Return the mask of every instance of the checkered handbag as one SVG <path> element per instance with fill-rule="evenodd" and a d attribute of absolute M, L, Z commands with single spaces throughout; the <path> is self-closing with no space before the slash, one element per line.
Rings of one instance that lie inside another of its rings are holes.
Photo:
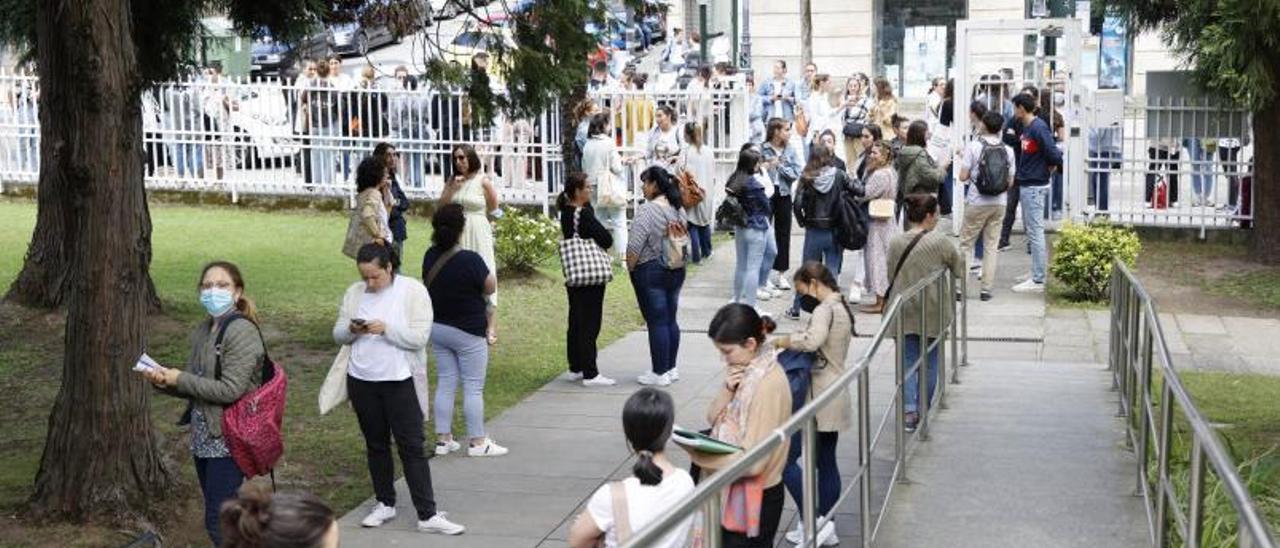
<path fill-rule="evenodd" d="M 579 237 L 578 225 L 581 208 L 574 211 L 574 224 L 572 237 L 561 240 L 559 245 L 560 257 L 566 286 L 573 287 L 595 286 L 608 284 L 613 279 L 613 268 L 612 259 L 609 254 L 592 240 Z"/>

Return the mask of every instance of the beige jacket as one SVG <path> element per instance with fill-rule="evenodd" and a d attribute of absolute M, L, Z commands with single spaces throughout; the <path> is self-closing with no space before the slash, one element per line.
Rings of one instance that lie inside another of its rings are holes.
<path fill-rule="evenodd" d="M 787 348 L 804 352 L 818 352 L 818 359 L 812 372 L 812 395 L 819 394 L 835 383 L 836 379 L 846 371 L 846 360 L 851 342 L 852 324 L 842 302 L 841 293 L 834 292 L 815 308 L 808 324 L 804 330 L 793 334 L 783 340 Z M 825 432 L 834 432 L 846 430 L 852 427 L 852 401 L 848 388 L 817 414 L 818 430 Z"/>
<path fill-rule="evenodd" d="M 784 372 L 774 357 L 772 344 L 761 350 L 769 355 L 758 358 L 771 360 L 768 369 L 760 380 L 747 412 L 747 427 L 740 445 L 747 450 L 757 445 L 790 418 L 791 410 L 790 386 Z M 788 450 L 788 443 L 784 442 L 773 451 L 768 458 L 758 462 L 743 475 L 747 477 L 763 474 L 765 488 L 777 485 L 781 480 Z M 727 467 L 744 453 L 740 452 L 727 455 L 712 455 L 690 450 L 691 460 L 707 471 L 713 472 Z M 719 392 L 708 409 L 708 422 L 714 423 L 721 411 L 737 395 L 721 384 Z"/>
<path fill-rule="evenodd" d="M 372 242 L 377 239 L 384 239 L 389 245 L 392 239 L 387 222 L 388 213 L 382 192 L 374 186 L 359 193 L 356 198 L 356 206 L 350 212 L 349 224 L 342 251 L 344 255 L 354 259 L 362 246 Z"/>

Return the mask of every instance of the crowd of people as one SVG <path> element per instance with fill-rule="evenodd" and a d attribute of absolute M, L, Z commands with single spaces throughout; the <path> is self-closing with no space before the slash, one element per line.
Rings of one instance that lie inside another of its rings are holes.
<path fill-rule="evenodd" d="M 588 101 L 580 107 L 580 170 L 567 174 L 557 204 L 563 240 L 583 240 L 606 264 L 605 276 L 567 284 L 566 360 L 569 380 L 589 388 L 616 385 L 597 362 L 597 343 L 612 264 L 626 269 L 648 332 L 650 367 L 623 411 L 623 431 L 637 458 L 633 478 L 599 488 L 569 534 L 573 546 L 616 545 L 689 492 L 701 475 L 723 468 L 734 458 L 691 451 L 693 475 L 675 469 L 663 454 L 675 421 L 671 398 L 659 389 L 679 380 L 680 296 L 690 265 L 713 258 L 711 231 L 716 225 L 733 232 L 736 260 L 732 286 L 706 332 L 724 359 L 724 383 L 708 409 L 709 436 L 748 449 L 767 437 L 798 408 L 841 376 L 855 329 L 854 307 L 867 299 L 863 312 L 880 313 L 899 291 L 942 270 L 964 277 L 968 253 L 980 253 L 981 300 L 992 299 L 1005 216 L 1019 193 L 1033 270 L 1013 291 L 1043 291 L 1046 256 L 1043 225 L 1051 181 L 1061 161 L 1052 130 L 1031 94 L 1013 95 L 1010 119 L 976 100 L 968 110 L 979 131 L 954 156 L 935 140 L 933 126 L 946 127 L 954 113 L 949 82 L 935 81 L 927 120 L 907 120 L 898 111 L 886 81 L 854 74 L 838 99 L 829 93 L 830 77 L 808 66 L 804 82 L 791 82 L 781 61 L 756 95 L 760 111 L 769 115 L 759 142 L 742 143 L 733 175 L 720 182 L 697 113 L 657 104 L 642 154 L 624 156 L 617 150 L 616 113 Z M 438 458 L 466 449 L 471 458 L 508 455 L 484 427 L 484 393 L 490 349 L 498 340 L 494 219 L 501 215 L 492 174 L 469 144 L 452 148 L 450 177 L 434 208 L 430 246 L 413 276 L 401 270 L 409 205 L 399 179 L 400 152 L 385 141 L 354 163 L 357 192 L 342 247 L 360 278 L 345 290 L 331 336 L 343 348 L 321 394 L 335 381 L 341 398 L 349 399 L 365 442 L 370 480 L 377 502 L 360 524 L 375 528 L 396 517 L 392 442 L 399 455 L 420 531 L 456 535 L 466 530 L 438 510 L 425 448 L 425 420 L 433 417 Z M 235 495 L 245 481 L 220 432 L 222 408 L 263 384 L 256 373 L 269 361 L 242 275 L 232 262 L 214 262 L 199 277 L 198 296 L 208 314 L 192 333 L 193 356 L 185 371 L 160 367 L 145 373 L 157 389 L 190 400 L 191 448 L 205 502 L 207 531 L 216 545 L 247 536 L 308 535 L 315 547 L 333 541 L 332 513 L 304 495 Z M 803 501 L 798 439 L 756 465 L 730 490 L 721 533 L 727 546 L 771 546 L 786 493 Z M 937 349 L 920 359 L 945 327 L 946 317 L 913 318 L 915 306 L 904 311 L 904 363 L 924 362 L 925 389 L 909 374 L 903 393 L 908 431 L 920 421 L 920 398 L 932 398 L 937 380 Z M 817 512 L 829 515 L 841 490 L 836 450 L 839 433 L 852 427 L 849 402 L 832 404 L 818 414 Z M 960 245 L 936 228 L 954 160 L 966 199 Z M 787 296 L 786 318 L 805 321 L 784 334 L 758 303 Z M 635 201 L 620 178 L 626 167 L 639 169 L 642 200 Z M 466 442 L 452 431 L 456 391 L 461 389 Z M 803 232 L 803 247 L 793 263 L 790 246 L 793 220 Z M 829 519 L 816 534 L 822 546 L 839 542 Z M 428 346 L 437 363 L 434 395 L 428 392 Z M 848 250 L 855 254 L 847 288 L 839 283 Z M 292 516 L 252 527 L 250 517 L 266 513 Z M 851 247 L 845 236 L 859 222 L 865 240 Z M 679 547 L 691 522 L 661 544 Z M 805 536 L 799 528 L 786 534 L 795 543 Z"/>

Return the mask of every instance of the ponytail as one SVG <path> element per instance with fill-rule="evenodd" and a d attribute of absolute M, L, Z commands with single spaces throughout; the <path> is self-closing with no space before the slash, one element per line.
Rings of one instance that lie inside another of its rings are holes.
<path fill-rule="evenodd" d="M 235 303 L 235 307 L 240 314 L 251 321 L 255 324 L 259 324 L 259 318 L 256 305 L 251 298 L 242 295 Z"/>
<path fill-rule="evenodd" d="M 664 473 L 655 461 L 655 455 L 664 451 L 665 445 L 671 434 L 675 415 L 673 400 L 667 392 L 647 387 L 639 390 L 626 400 L 623 411 L 623 429 L 630 446 L 636 453 L 636 461 L 631 470 L 642 485 L 657 485 L 662 481 Z"/>
<path fill-rule="evenodd" d="M 222 546 L 226 548 L 303 547 L 318 546 L 335 522 L 335 515 L 330 507 L 314 495 L 304 492 L 281 492 L 272 494 L 259 485 L 247 484 L 240 489 L 238 496 L 223 503 L 219 518 L 224 540 Z"/>

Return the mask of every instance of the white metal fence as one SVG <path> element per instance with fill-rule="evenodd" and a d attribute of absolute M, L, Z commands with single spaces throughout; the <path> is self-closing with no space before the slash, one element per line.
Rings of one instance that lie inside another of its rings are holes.
<path fill-rule="evenodd" d="M 163 84 L 142 94 L 146 186 L 155 189 L 227 192 L 236 200 L 240 194 L 343 195 L 353 192 L 355 166 L 381 141 L 392 143 L 400 151 L 399 179 L 410 197 L 437 197 L 451 171 L 450 152 L 458 144 L 474 145 L 487 172 L 493 176 L 503 203 L 537 205 L 551 202 L 563 179 L 560 109 L 550 109 L 531 119 L 499 117 L 489 124 L 479 124 L 466 92 L 441 90 L 385 77 L 368 84 L 345 80 L 287 82 L 276 79 L 207 78 Z M 680 123 L 695 119 L 706 124 L 706 142 L 715 153 L 724 182 L 747 135 L 747 94 L 740 90 L 652 92 L 616 91 L 592 93 L 597 102 L 613 111 L 613 132 L 623 155 L 644 156 L 658 105 L 668 105 L 677 111 Z M 39 157 L 38 82 L 35 76 L 0 72 L 0 183 L 34 184 L 38 177 Z M 630 180 L 635 181 L 640 169 L 634 169 Z"/>
<path fill-rule="evenodd" d="M 1119 222 L 1140 225 L 1165 225 L 1206 229 L 1250 226 L 1253 211 L 1252 182 L 1253 146 L 1249 113 L 1239 108 L 1205 98 L 1124 97 L 1100 92 L 1095 95 L 1093 109 L 1087 113 L 1087 173 L 1087 188 L 1077 190 L 1076 197 L 1087 217 L 1104 215 Z"/>

